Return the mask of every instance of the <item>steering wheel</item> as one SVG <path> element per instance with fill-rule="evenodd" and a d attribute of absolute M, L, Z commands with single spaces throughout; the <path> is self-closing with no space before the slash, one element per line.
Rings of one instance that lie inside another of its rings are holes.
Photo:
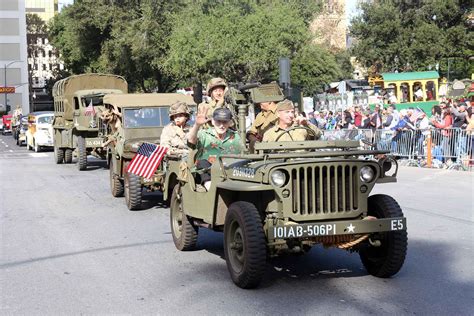
<path fill-rule="evenodd" d="M 290 133 L 291 131 L 299 129 L 303 129 L 308 131 L 311 134 L 311 138 L 314 139 L 316 138 L 316 135 L 315 131 L 308 127 L 299 125 L 290 128 L 286 130 L 277 137 L 275 141 L 276 143 L 283 135 L 288 134 L 290 137 L 292 142 L 293 141 L 294 141 Z"/>

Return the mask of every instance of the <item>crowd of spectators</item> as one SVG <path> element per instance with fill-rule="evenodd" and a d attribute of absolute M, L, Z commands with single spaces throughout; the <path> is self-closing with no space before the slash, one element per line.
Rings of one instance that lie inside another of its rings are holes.
<path fill-rule="evenodd" d="M 308 114 L 308 120 L 322 130 L 347 129 L 369 129 L 373 130 L 384 129 L 384 130 L 425 129 L 431 128 L 446 129 L 457 128 L 470 130 L 469 126 L 474 119 L 473 114 L 474 102 L 459 100 L 446 100 L 432 107 L 431 113 L 426 113 L 420 108 L 397 109 L 397 105 L 393 103 L 386 108 L 376 105 L 372 110 L 367 106 L 357 105 L 349 107 L 346 109 L 340 109 L 335 112 L 325 109 L 313 112 Z"/>

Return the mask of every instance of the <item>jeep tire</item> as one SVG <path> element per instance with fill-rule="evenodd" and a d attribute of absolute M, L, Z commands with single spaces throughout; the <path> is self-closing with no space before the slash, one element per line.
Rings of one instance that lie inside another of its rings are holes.
<path fill-rule="evenodd" d="M 87 151 L 84 137 L 82 136 L 77 136 L 77 164 L 78 170 L 83 171 L 81 170 L 86 170 L 87 166 Z"/>
<path fill-rule="evenodd" d="M 249 202 L 239 201 L 231 204 L 226 215 L 224 229 L 224 250 L 227 267 L 234 283 L 238 286 L 245 289 L 254 288 L 258 286 L 265 272 L 267 255 L 266 241 L 261 218 L 255 206 Z"/>
<path fill-rule="evenodd" d="M 395 231 L 379 233 L 381 245 L 378 247 L 373 246 L 369 243 L 360 249 L 359 254 L 362 262 L 370 275 L 382 278 L 387 278 L 396 274 L 401 268 L 405 260 L 408 240 L 406 230 Z M 368 215 L 382 218 L 403 217 L 403 213 L 397 202 L 390 196 L 382 194 L 369 196 L 368 203 Z"/>
<path fill-rule="evenodd" d="M 54 159 L 56 164 L 62 164 L 64 160 L 64 157 L 65 153 L 64 149 L 60 148 L 55 145 L 54 146 Z M 27 142 L 27 146 L 28 148 L 28 144 Z"/>
<path fill-rule="evenodd" d="M 125 199 L 127 206 L 129 210 L 136 210 L 140 209 L 142 201 L 142 186 L 140 182 L 140 177 L 132 173 L 126 172 L 124 179 L 124 187 Z"/>
<path fill-rule="evenodd" d="M 70 164 L 72 162 L 73 154 L 73 150 L 70 148 L 66 148 L 64 151 L 64 161 L 66 164 Z"/>
<path fill-rule="evenodd" d="M 170 206 L 170 225 L 174 243 L 177 249 L 181 251 L 185 251 L 194 250 L 196 247 L 199 227 L 193 225 L 188 216 L 183 212 L 182 205 L 182 197 L 180 188 L 180 184 L 176 184 L 173 189 L 171 197 Z"/>
<path fill-rule="evenodd" d="M 114 165 L 117 163 L 114 158 L 111 158 L 110 163 L 109 170 L 110 184 L 112 196 L 116 197 L 120 197 L 123 196 L 124 192 L 124 186 L 123 182 L 114 172 Z"/>

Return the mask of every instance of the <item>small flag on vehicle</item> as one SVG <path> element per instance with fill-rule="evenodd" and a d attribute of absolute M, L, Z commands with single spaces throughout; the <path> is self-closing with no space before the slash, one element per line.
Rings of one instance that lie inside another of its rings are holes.
<path fill-rule="evenodd" d="M 126 171 L 148 179 L 152 177 L 161 162 L 167 151 L 168 148 L 149 143 L 142 143 L 138 149 L 137 154 L 133 158 L 129 165 Z"/>
<path fill-rule="evenodd" d="M 87 116 L 95 116 L 96 114 L 96 112 L 92 102 L 92 99 L 89 104 L 86 108 L 84 114 Z"/>

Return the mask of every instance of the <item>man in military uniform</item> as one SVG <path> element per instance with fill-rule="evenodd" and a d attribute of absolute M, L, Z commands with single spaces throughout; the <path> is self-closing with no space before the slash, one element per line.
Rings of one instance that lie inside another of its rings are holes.
<path fill-rule="evenodd" d="M 228 108 L 231 112 L 233 116 L 232 124 L 231 126 L 235 129 L 237 125 L 236 117 L 235 112 L 231 106 L 225 103 L 225 99 L 224 97 L 227 90 L 228 86 L 225 80 L 221 78 L 216 77 L 211 79 L 207 84 L 206 90 L 208 95 L 211 99 L 209 103 L 203 102 L 198 105 L 198 110 L 207 111 L 207 116 L 208 122 L 204 124 L 205 129 L 212 126 L 212 116 L 214 112 L 217 108 Z"/>
<path fill-rule="evenodd" d="M 179 101 L 170 106 L 169 116 L 171 121 L 172 122 L 164 127 L 162 133 L 160 137 L 160 146 L 167 147 L 168 149 L 168 155 L 174 155 L 184 157 L 186 157 L 189 151 L 187 144 L 186 136 L 188 132 L 190 127 L 187 123 L 190 117 L 190 110 L 188 106 L 185 102 Z"/>
<path fill-rule="evenodd" d="M 295 108 L 293 104 L 290 100 L 283 100 L 276 105 L 276 112 L 278 119 L 277 124 L 264 133 L 263 140 L 261 141 L 268 142 L 276 141 L 279 136 L 282 135 L 279 139 L 279 141 L 303 141 L 314 137 L 312 133 L 303 128 L 295 129 L 287 132 L 291 127 L 301 126 L 309 128 L 313 131 L 315 135 L 314 139 L 318 139 L 321 137 L 322 133 L 317 127 L 309 122 L 306 117 L 300 115 L 295 117 Z"/>
<path fill-rule="evenodd" d="M 270 87 L 276 88 L 278 90 L 271 91 L 274 93 L 258 93 L 260 92 L 259 88 L 255 88 L 253 92 L 253 97 L 259 101 L 256 105 L 260 107 L 261 110 L 255 118 L 253 123 L 247 133 L 247 138 L 249 141 L 249 146 L 250 152 L 253 152 L 255 143 L 262 141 L 264 133 L 271 128 L 276 125 L 278 118 L 276 112 L 277 102 L 282 101 L 284 97 L 281 91 L 276 83 L 269 84 L 263 85 L 267 89 Z"/>

